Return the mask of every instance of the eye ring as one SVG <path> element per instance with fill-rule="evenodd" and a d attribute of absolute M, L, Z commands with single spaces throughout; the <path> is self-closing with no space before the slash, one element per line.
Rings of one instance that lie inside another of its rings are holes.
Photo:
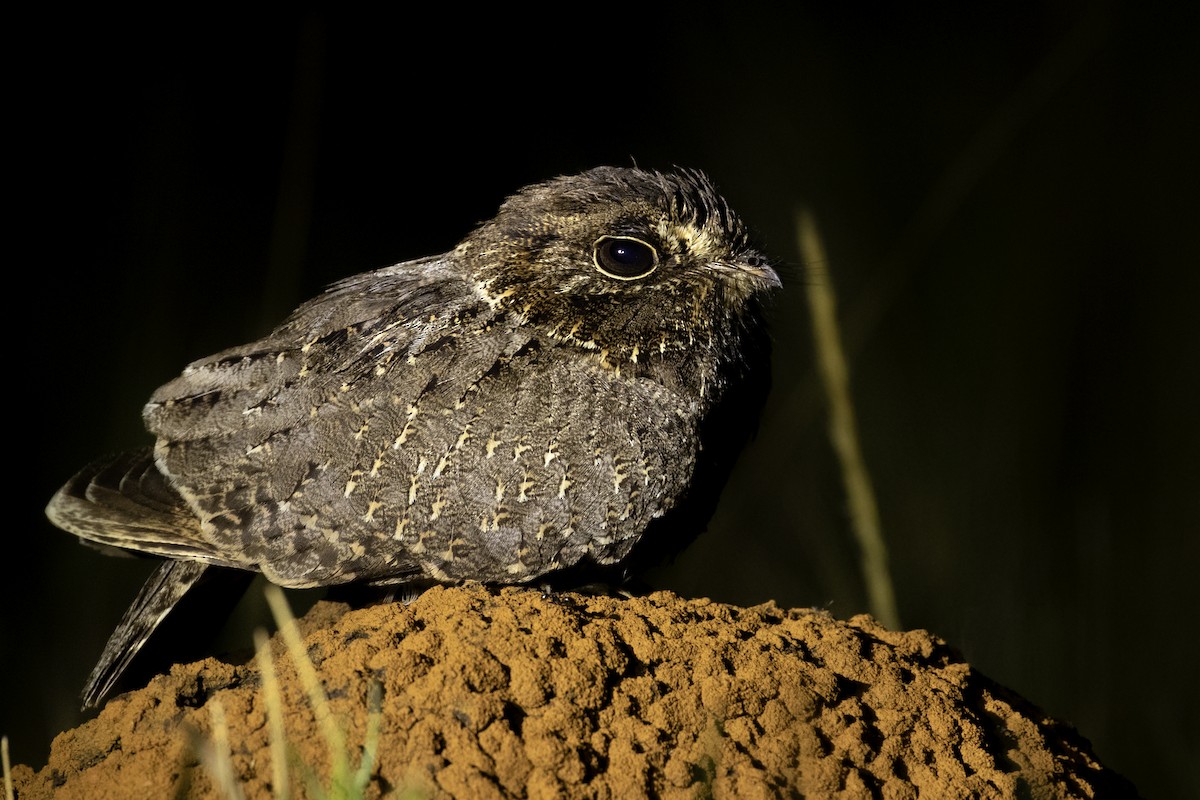
<path fill-rule="evenodd" d="M 593 245 L 593 260 L 596 267 L 601 273 L 611 278 L 624 281 L 630 281 L 643 278 L 655 271 L 659 262 L 657 250 L 649 243 L 635 237 L 606 235 L 598 238 Z"/>

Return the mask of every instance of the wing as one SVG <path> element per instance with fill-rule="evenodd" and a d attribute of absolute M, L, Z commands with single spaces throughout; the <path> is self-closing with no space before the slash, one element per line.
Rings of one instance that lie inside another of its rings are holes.
<path fill-rule="evenodd" d="M 445 259 L 427 259 L 349 278 L 303 306 L 267 338 L 196 362 L 154 394 L 144 413 L 148 428 L 157 436 L 156 464 L 198 518 L 205 537 L 216 553 L 285 586 L 313 586 L 361 579 L 403 581 L 426 574 L 420 560 L 399 546 L 377 547 L 384 515 L 373 516 L 382 500 L 355 487 L 369 477 L 390 492 L 402 492 L 395 475 L 428 455 L 404 444 L 422 410 L 460 405 L 476 385 L 523 346 L 528 338 L 516 328 L 494 325 L 492 310 Z"/>

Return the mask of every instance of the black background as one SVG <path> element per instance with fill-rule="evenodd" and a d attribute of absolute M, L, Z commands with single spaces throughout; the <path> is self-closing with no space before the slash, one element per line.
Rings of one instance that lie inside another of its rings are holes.
<path fill-rule="evenodd" d="M 806 205 L 818 216 L 838 294 L 861 434 L 889 544 L 903 625 L 928 628 L 960 649 L 975 666 L 1081 730 L 1104 763 L 1129 776 L 1148 797 L 1178 797 L 1195 788 L 1197 554 L 1200 514 L 1197 426 L 1198 116 L 1194 21 L 1124 4 L 1052 2 L 993 9 L 800 4 L 785 12 L 759 13 L 752 4 L 577 8 L 563 21 L 511 8 L 481 15 L 456 5 L 426 16 L 323 13 L 72 14 L 12 22 L 21 55 L 9 67 L 9 218 L 7 370 L 11 521 L 5 526 L 0 607 L 0 723 L 17 762 L 44 765 L 52 735 L 81 721 L 76 695 L 109 632 L 152 564 L 98 556 L 44 521 L 42 506 L 76 468 L 104 453 L 150 443 L 139 422 L 142 402 L 189 361 L 259 335 L 330 280 L 449 248 L 519 185 L 601 164 L 704 168 L 779 260 L 796 264 L 795 212 Z M 868 609 L 812 365 L 801 273 L 792 265 L 776 313 L 775 387 L 757 441 L 745 454 L 709 531 L 656 581 L 681 593 L 743 604 L 826 607 L 842 618 Z"/>

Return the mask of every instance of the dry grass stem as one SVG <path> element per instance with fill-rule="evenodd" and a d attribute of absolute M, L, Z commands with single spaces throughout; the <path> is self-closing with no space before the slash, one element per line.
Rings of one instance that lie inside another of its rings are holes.
<path fill-rule="evenodd" d="M 295 618 L 291 613 L 281 589 L 273 585 L 268 585 L 265 590 L 266 599 L 293 660 L 297 673 L 305 690 L 321 733 L 335 753 L 345 753 L 345 739 L 333 716 L 315 668 L 307 654 Z"/>
<path fill-rule="evenodd" d="M 231 757 L 230 742 L 223 705 L 218 697 L 213 697 L 209 702 L 212 720 L 211 740 L 203 743 L 199 750 L 200 757 L 210 773 L 215 784 L 229 800 L 244 800 L 244 796 L 235 777 Z"/>
<path fill-rule="evenodd" d="M 2 767 L 5 790 L 5 796 L 6 800 L 14 800 L 14 790 L 11 775 L 11 770 L 8 737 L 0 737 L 0 763 Z"/>
<path fill-rule="evenodd" d="M 888 567 L 887 551 L 870 477 L 860 447 L 849 384 L 849 373 L 838 327 L 835 294 L 826 258 L 813 214 L 802 209 L 797 220 L 800 255 L 808 278 L 805 282 L 812 325 L 818 370 L 828 403 L 830 438 L 841 468 L 853 532 L 860 549 L 861 565 L 872 614 L 888 628 L 898 629 L 900 624 L 893 586 Z"/>
<path fill-rule="evenodd" d="M 352 765 L 346 746 L 345 736 L 335 719 L 315 668 L 306 651 L 297 625 L 281 589 L 269 584 L 265 590 L 266 598 L 308 698 L 322 736 L 329 750 L 331 765 L 328 787 L 323 786 L 313 770 L 303 763 L 299 765 L 308 784 L 310 796 L 327 800 L 356 800 L 363 797 L 375 767 L 381 725 L 382 687 L 377 682 L 371 687 L 366 734 L 358 766 Z M 270 665 L 271 678 L 263 671 L 264 688 L 268 697 L 268 713 L 271 718 L 272 756 L 277 781 L 285 747 L 282 708 L 278 683 L 265 641 L 258 640 L 259 654 L 267 653 L 265 663 Z M 274 684 L 274 691 L 266 689 L 268 679 Z M 275 706 L 271 706 L 273 694 Z"/>
<path fill-rule="evenodd" d="M 260 671 L 268 725 L 269 745 L 272 763 L 272 794 L 278 800 L 288 800 L 290 793 L 288 770 L 287 740 L 285 734 L 281 692 L 275 671 L 267 634 L 263 629 L 257 629 L 254 634 L 256 649 L 256 656 Z"/>

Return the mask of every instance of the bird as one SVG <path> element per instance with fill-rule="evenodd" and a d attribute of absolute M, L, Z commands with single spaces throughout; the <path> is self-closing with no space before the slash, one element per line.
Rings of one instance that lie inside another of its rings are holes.
<path fill-rule="evenodd" d="M 303 304 L 264 338 L 194 361 L 150 396 L 142 415 L 154 445 L 97 460 L 73 476 L 51 499 L 45 513 L 53 524 L 97 549 L 162 558 L 109 639 L 82 693 L 85 708 L 98 706 L 165 616 L 210 571 L 258 573 L 281 587 L 420 587 L 461 583 L 549 585 L 557 578 L 613 572 L 626 580 L 644 553 L 675 552 L 703 528 L 733 462 L 752 433 L 769 381 L 768 309 L 780 282 L 779 269 L 703 171 L 604 166 L 535 183 L 513 193 L 448 252 L 346 277 Z"/>

